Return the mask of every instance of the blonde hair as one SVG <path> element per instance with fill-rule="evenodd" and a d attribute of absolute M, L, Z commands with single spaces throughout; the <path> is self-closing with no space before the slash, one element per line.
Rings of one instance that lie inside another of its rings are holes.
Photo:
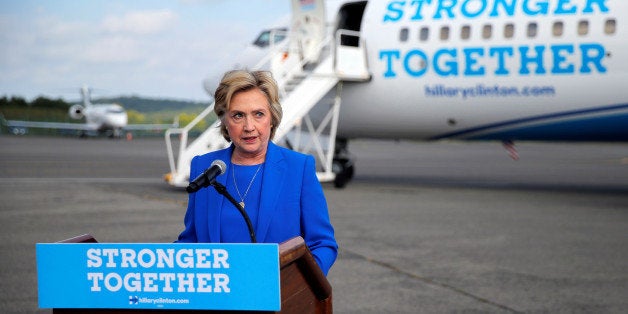
<path fill-rule="evenodd" d="M 223 119 L 226 112 L 228 111 L 231 100 L 235 94 L 257 88 L 264 93 L 268 101 L 271 115 L 271 130 L 270 139 L 272 140 L 275 134 L 276 129 L 280 124 L 282 117 L 282 109 L 279 100 L 278 86 L 271 73 L 267 71 L 234 70 L 225 73 L 221 81 L 214 94 L 215 103 L 214 108 L 215 113 L 221 121 L 220 129 L 223 136 L 227 141 L 231 141 L 229 136 Z"/>

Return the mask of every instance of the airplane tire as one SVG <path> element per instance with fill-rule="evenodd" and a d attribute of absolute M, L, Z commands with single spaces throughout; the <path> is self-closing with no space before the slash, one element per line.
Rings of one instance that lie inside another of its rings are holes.
<path fill-rule="evenodd" d="M 336 175 L 334 182 L 334 186 L 337 188 L 344 188 L 349 181 L 353 178 L 354 174 L 354 168 L 353 163 L 346 159 L 334 160 L 333 168 Z"/>

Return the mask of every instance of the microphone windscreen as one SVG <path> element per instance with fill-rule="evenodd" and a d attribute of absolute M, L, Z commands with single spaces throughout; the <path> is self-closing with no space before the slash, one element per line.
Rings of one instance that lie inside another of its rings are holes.
<path fill-rule="evenodd" d="M 221 175 L 225 173 L 226 171 L 227 166 L 226 166 L 225 162 L 222 161 L 217 159 L 212 162 L 211 166 L 217 165 L 220 169 L 220 171 L 219 175 Z"/>

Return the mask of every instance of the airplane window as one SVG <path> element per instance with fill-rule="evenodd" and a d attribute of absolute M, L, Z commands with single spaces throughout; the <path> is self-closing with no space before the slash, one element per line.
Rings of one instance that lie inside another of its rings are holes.
<path fill-rule="evenodd" d="M 533 22 L 528 24 L 527 33 L 527 37 L 531 38 L 536 37 L 537 33 L 537 29 L 538 29 L 537 23 L 536 23 Z"/>
<path fill-rule="evenodd" d="M 588 21 L 584 20 L 583 20 L 578 23 L 578 35 L 587 35 L 589 30 L 589 26 Z"/>
<path fill-rule="evenodd" d="M 466 40 L 470 38 L 470 32 L 471 34 L 470 26 L 468 25 L 463 25 L 461 29 L 461 38 Z"/>
<path fill-rule="evenodd" d="M 256 39 L 253 44 L 260 47 L 266 47 L 269 45 L 270 39 L 270 31 L 263 31 Z"/>
<path fill-rule="evenodd" d="M 484 39 L 488 39 L 491 38 L 492 34 L 492 26 L 489 24 L 483 25 L 482 36 Z"/>
<path fill-rule="evenodd" d="M 406 42 L 408 40 L 409 32 L 408 28 L 402 28 L 400 32 L 399 39 L 402 42 Z"/>
<path fill-rule="evenodd" d="M 422 41 L 427 41 L 429 37 L 429 28 L 427 27 L 422 27 L 420 30 L 419 35 L 419 39 Z"/>
<path fill-rule="evenodd" d="M 282 41 L 287 37 L 285 33 L 277 34 L 277 32 L 274 36 L 274 43 L 278 43 Z"/>
<path fill-rule="evenodd" d="M 268 30 L 264 30 L 256 39 L 253 43 L 255 45 L 263 48 L 269 46 L 271 42 L 271 34 L 274 34 L 273 39 L 273 43 L 277 43 L 283 41 L 286 37 L 287 28 L 280 28 L 278 29 Z"/>
<path fill-rule="evenodd" d="M 607 34 L 615 34 L 616 30 L 616 20 L 614 19 L 608 19 L 607 21 L 606 19 L 604 31 Z"/>
<path fill-rule="evenodd" d="M 559 21 L 554 23 L 552 28 L 552 32 L 555 37 L 561 36 L 563 35 L 564 25 L 562 21 Z"/>
<path fill-rule="evenodd" d="M 443 40 L 448 40 L 449 38 L 449 27 L 447 26 L 443 26 L 440 31 L 440 39 Z"/>
<path fill-rule="evenodd" d="M 514 24 L 510 23 L 509 23 L 505 25 L 504 30 L 504 37 L 507 38 L 512 38 L 514 35 Z"/>

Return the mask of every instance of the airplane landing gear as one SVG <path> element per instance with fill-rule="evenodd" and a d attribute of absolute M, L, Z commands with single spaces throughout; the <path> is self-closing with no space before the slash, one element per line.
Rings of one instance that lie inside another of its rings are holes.
<path fill-rule="evenodd" d="M 345 187 L 348 182 L 353 178 L 354 172 L 354 167 L 353 162 L 347 159 L 334 159 L 333 162 L 332 170 L 336 175 L 334 181 L 334 186 L 337 188 L 341 188 Z"/>
<path fill-rule="evenodd" d="M 347 147 L 349 142 L 345 139 L 338 139 L 336 140 L 334 157 L 332 165 L 332 170 L 336 175 L 334 181 L 334 186 L 337 188 L 341 188 L 345 187 L 348 182 L 353 178 L 354 174 L 354 163 L 350 156 Z"/>

